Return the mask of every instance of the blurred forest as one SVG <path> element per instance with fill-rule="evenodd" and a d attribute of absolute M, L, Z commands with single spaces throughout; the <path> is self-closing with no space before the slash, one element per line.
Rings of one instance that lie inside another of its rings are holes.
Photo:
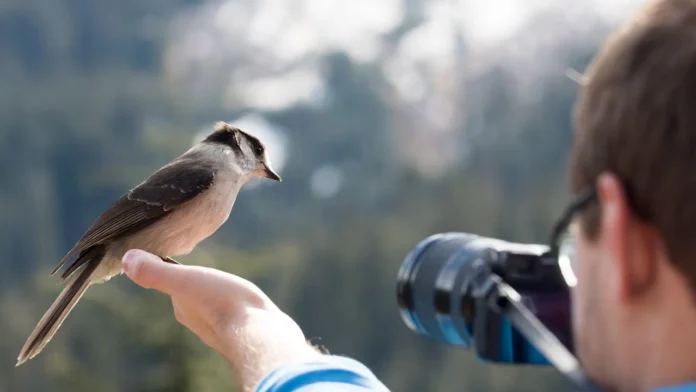
<path fill-rule="evenodd" d="M 553 368 L 516 368 L 479 363 L 470 352 L 439 345 L 409 331 L 399 317 L 395 296 L 395 276 L 404 256 L 420 239 L 439 231 L 466 231 L 518 241 L 546 242 L 549 226 L 568 199 L 565 165 L 571 138 L 570 120 L 577 84 L 566 75 L 568 67 L 581 72 L 616 19 L 587 5 L 547 7 L 529 15 L 515 31 L 482 45 L 465 20 L 441 1 L 391 0 L 379 4 L 360 1 L 334 9 L 335 19 L 321 19 L 327 8 L 312 0 L 293 8 L 285 1 L 119 0 L 0 0 L 0 255 L 0 391 L 231 391 L 236 387 L 224 360 L 176 323 L 166 296 L 140 289 L 123 276 L 91 288 L 40 356 L 18 368 L 14 367 L 20 347 L 61 288 L 49 273 L 105 206 L 185 149 L 217 120 L 228 121 L 252 133 L 267 132 L 272 156 L 276 153 L 283 183 L 260 182 L 241 192 L 227 225 L 180 262 L 216 267 L 254 281 L 298 322 L 312 342 L 363 361 L 394 391 L 558 391 L 568 386 Z M 347 38 L 329 33 L 348 26 L 347 22 L 366 21 L 359 32 Z M 397 11 L 398 18 L 385 14 L 385 3 Z M 291 13 L 304 11 L 316 24 Z"/>

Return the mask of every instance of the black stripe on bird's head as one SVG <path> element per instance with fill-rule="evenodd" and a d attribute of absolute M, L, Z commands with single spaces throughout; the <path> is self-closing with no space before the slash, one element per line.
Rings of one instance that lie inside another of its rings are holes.
<path fill-rule="evenodd" d="M 264 144 L 256 137 L 242 130 L 222 121 L 218 121 L 215 125 L 213 132 L 205 138 L 203 142 L 208 143 L 216 143 L 231 147 L 235 155 L 240 161 L 239 163 L 246 169 L 256 171 L 261 175 L 275 180 L 280 181 L 280 177 L 270 168 Z"/>

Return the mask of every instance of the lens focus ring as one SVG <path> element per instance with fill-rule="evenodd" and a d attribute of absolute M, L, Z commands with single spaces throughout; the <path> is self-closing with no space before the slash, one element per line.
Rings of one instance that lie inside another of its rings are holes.
<path fill-rule="evenodd" d="M 442 300 L 441 296 L 446 295 L 452 296 L 452 292 L 444 293 L 436 290 L 439 278 L 449 260 L 462 250 L 471 241 L 479 237 L 473 234 L 459 233 L 441 233 L 429 237 L 420 242 L 406 257 L 399 271 L 397 279 L 397 298 L 402 318 L 409 328 L 418 333 L 449 344 L 462 344 L 461 340 L 453 341 L 452 331 L 443 327 L 442 315 L 447 313 L 448 309 L 438 309 L 436 305 L 450 303 Z"/>

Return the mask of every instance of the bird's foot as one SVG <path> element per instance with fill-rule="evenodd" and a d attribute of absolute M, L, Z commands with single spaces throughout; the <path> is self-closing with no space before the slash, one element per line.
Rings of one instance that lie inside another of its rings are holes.
<path fill-rule="evenodd" d="M 173 259 L 169 257 L 161 257 L 161 259 L 165 262 L 173 264 L 180 264 L 180 263 Z"/>

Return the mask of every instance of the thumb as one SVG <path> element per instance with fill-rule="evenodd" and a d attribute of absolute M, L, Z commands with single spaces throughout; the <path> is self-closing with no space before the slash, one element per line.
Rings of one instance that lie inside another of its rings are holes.
<path fill-rule="evenodd" d="M 186 286 L 186 266 L 172 264 L 164 262 L 158 257 L 142 250 L 132 249 L 124 254 L 122 261 L 124 271 L 131 280 L 144 288 L 155 289 L 170 295 L 182 291 L 181 289 Z"/>

